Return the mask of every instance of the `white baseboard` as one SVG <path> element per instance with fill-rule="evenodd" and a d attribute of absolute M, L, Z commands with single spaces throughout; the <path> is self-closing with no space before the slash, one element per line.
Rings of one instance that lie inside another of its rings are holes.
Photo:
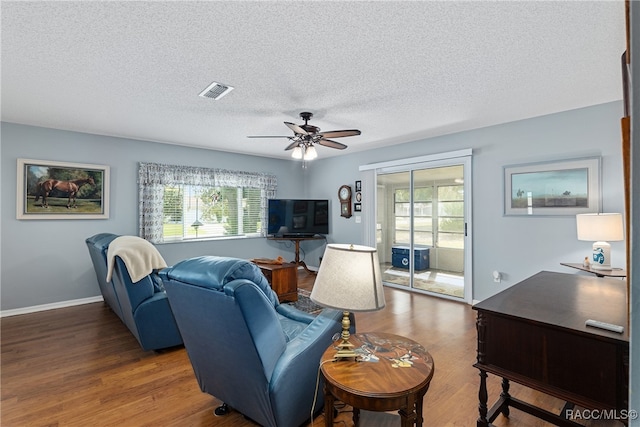
<path fill-rule="evenodd" d="M 0 317 L 5 317 L 38 312 L 86 304 L 91 303 L 102 302 L 104 297 L 100 296 L 86 298 L 59 302 L 28 307 L 0 311 Z"/>

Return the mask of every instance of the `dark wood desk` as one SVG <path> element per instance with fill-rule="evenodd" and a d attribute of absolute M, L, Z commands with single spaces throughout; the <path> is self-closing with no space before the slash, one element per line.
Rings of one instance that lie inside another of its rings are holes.
<path fill-rule="evenodd" d="M 373 355 L 378 361 L 358 361 L 345 359 L 337 361 L 333 361 L 336 350 L 333 345 L 326 350 L 321 359 L 321 371 L 325 380 L 325 427 L 333 427 L 334 410 L 333 406 L 334 400 L 338 399 L 354 408 L 353 417 L 354 424 L 358 425 L 360 410 L 383 411 L 399 410 L 402 427 L 408 427 L 414 424 L 419 427 L 423 424 L 423 399 L 429 387 L 435 369 L 432 357 L 420 344 L 408 338 L 391 334 L 372 332 L 351 334 L 350 341 L 358 351 L 365 355 Z"/>
<path fill-rule="evenodd" d="M 560 263 L 561 265 L 594 274 L 598 277 L 626 278 L 627 274 L 625 269 L 620 268 L 614 268 L 610 270 L 601 270 L 593 269 L 590 267 L 584 267 L 582 263 Z"/>
<path fill-rule="evenodd" d="M 301 260 L 299 255 L 300 249 L 300 241 L 317 240 L 326 240 L 326 238 L 321 236 L 317 236 L 315 237 L 268 237 L 269 240 L 273 240 L 280 241 L 284 240 L 291 241 L 295 244 L 295 259 L 291 263 L 301 266 L 310 274 L 316 274 L 316 272 L 309 269 L 305 263 L 305 262 Z"/>
<path fill-rule="evenodd" d="M 628 409 L 629 338 L 628 333 L 626 287 L 620 285 L 620 280 L 543 271 L 473 306 L 477 313 L 477 362 L 474 366 L 480 370 L 479 415 L 477 426 L 487 426 L 501 414 L 509 416 L 509 406 L 518 409 L 560 426 L 579 426 L 562 415 L 575 404 L 587 409 L 615 410 L 619 415 Z M 569 402 L 561 414 L 554 414 L 512 397 L 509 393 L 510 380 Z M 487 372 L 502 377 L 502 394 L 491 410 L 486 409 L 488 397 L 486 384 Z M 585 326 L 587 318 L 624 326 L 626 330 L 622 334 Z"/>

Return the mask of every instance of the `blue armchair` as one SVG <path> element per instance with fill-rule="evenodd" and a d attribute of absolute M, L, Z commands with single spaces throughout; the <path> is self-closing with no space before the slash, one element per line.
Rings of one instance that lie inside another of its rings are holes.
<path fill-rule="evenodd" d="M 334 336 L 341 331 L 342 312 L 326 308 L 316 317 L 285 304 L 279 304 L 277 296 L 257 266 L 245 260 L 223 257 L 206 256 L 185 260 L 159 272 L 165 287 L 196 377 L 202 391 L 211 394 L 242 414 L 263 426 L 272 427 L 297 427 L 309 420 L 315 392 L 321 355 L 331 344 Z M 323 409 L 322 382 L 320 383 L 315 409 Z"/>
<path fill-rule="evenodd" d="M 134 283 L 124 262 L 121 257 L 116 255 L 111 280 L 107 283 L 108 267 L 108 260 L 107 255 L 109 246 L 119 235 L 107 233 L 101 233 L 86 240 L 96 273 L 101 292 L 106 302 L 121 319 L 137 340 L 144 351 L 157 350 L 182 345 L 182 340 L 166 294 L 162 286 L 162 282 L 157 274 L 153 272 Z"/>
<path fill-rule="evenodd" d="M 112 283 L 106 281 L 107 273 L 107 252 L 109 244 L 118 236 L 111 233 L 100 233 L 86 239 L 85 241 L 94 267 L 100 291 L 104 301 L 117 316 L 123 321 L 122 311 L 113 287 Z"/>

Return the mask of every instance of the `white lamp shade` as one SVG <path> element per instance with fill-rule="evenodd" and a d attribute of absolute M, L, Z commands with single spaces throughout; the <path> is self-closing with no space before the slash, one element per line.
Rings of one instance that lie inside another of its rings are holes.
<path fill-rule="evenodd" d="M 328 244 L 325 250 L 310 298 L 316 303 L 325 307 L 349 311 L 373 311 L 385 307 L 384 289 L 382 283 L 377 252 L 375 248 L 363 246 L 343 244 Z"/>
<path fill-rule="evenodd" d="M 598 214 L 580 214 L 576 215 L 577 235 L 578 240 L 591 241 L 619 241 L 624 240 L 622 214 L 618 213 L 602 213 Z"/>
<path fill-rule="evenodd" d="M 310 146 L 306 148 L 304 155 L 304 160 L 312 160 L 316 158 L 317 158 L 317 152 L 314 146 L 312 145 L 310 145 Z"/>
<path fill-rule="evenodd" d="M 295 146 L 292 152 L 292 158 L 297 159 L 302 159 L 303 155 L 302 148 L 301 150 L 300 146 Z"/>

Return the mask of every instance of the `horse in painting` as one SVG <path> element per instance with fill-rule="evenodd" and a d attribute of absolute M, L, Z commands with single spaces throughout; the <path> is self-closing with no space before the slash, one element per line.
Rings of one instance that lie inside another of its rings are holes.
<path fill-rule="evenodd" d="M 42 198 L 42 207 L 47 208 L 49 207 L 47 199 L 51 191 L 57 190 L 68 194 L 68 201 L 67 208 L 77 208 L 76 200 L 77 194 L 81 186 L 85 184 L 95 185 L 94 179 L 90 177 L 87 178 L 75 179 L 74 180 L 64 181 L 53 179 L 48 179 L 37 184 L 36 196 L 34 202 L 37 202 L 41 196 Z"/>

